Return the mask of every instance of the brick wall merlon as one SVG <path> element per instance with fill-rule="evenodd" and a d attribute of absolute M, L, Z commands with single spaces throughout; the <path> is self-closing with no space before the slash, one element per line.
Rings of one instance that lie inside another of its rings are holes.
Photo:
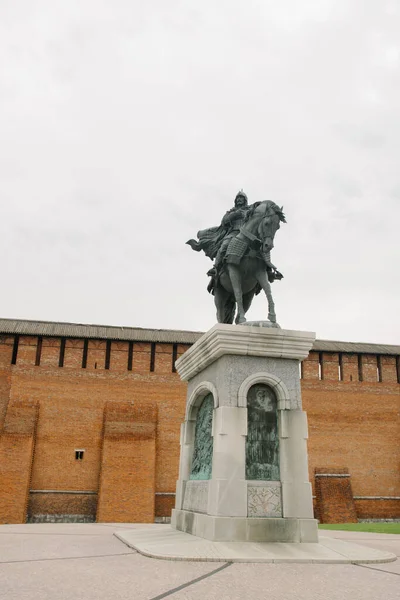
<path fill-rule="evenodd" d="M 354 354 L 342 354 L 342 381 L 352 381 L 357 382 L 359 379 L 358 356 Z"/>
<path fill-rule="evenodd" d="M 363 381 L 368 382 L 378 382 L 378 375 L 377 371 L 378 367 L 377 360 L 377 355 L 362 354 L 361 357 L 362 369 Z"/>
<path fill-rule="evenodd" d="M 322 371 L 324 380 L 332 380 L 339 381 L 339 355 L 336 353 L 328 353 L 324 352 L 322 355 Z"/>
<path fill-rule="evenodd" d="M 319 368 L 320 370 L 319 361 L 319 353 L 311 351 L 306 359 L 302 363 L 302 379 L 317 380 L 319 379 Z"/>
<path fill-rule="evenodd" d="M 172 372 L 172 360 L 173 344 L 155 344 L 155 359 L 154 372 L 168 374 Z"/>
<path fill-rule="evenodd" d="M 385 384 L 387 382 L 390 383 L 397 383 L 396 357 L 384 356 L 380 357 L 381 362 L 381 366 L 382 380 Z"/>
<path fill-rule="evenodd" d="M 20 336 L 19 341 L 17 359 L 16 365 L 20 366 L 33 366 L 35 365 L 38 341 L 38 337 L 32 336 Z"/>

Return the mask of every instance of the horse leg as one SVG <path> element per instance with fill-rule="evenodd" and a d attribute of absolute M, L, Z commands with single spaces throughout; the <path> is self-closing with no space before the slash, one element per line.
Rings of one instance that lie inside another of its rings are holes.
<path fill-rule="evenodd" d="M 239 266 L 231 264 L 228 264 L 228 271 L 236 302 L 237 306 L 237 312 L 236 323 L 242 323 L 246 322 L 244 309 L 243 304 L 243 300 L 241 282 L 241 277 L 240 273 Z"/>
<path fill-rule="evenodd" d="M 254 289 L 249 292 L 243 295 L 243 302 L 244 310 L 245 314 L 246 314 L 250 307 L 254 297 L 255 291 L 254 293 Z"/>
<path fill-rule="evenodd" d="M 221 285 L 217 285 L 214 291 L 214 300 L 217 311 L 217 323 L 223 323 L 232 324 L 234 315 L 234 303 L 231 299 L 231 293 L 225 290 Z"/>
<path fill-rule="evenodd" d="M 276 323 L 275 307 L 272 295 L 271 288 L 268 278 L 267 271 L 264 269 L 260 269 L 255 275 L 257 280 L 264 292 L 267 298 L 268 302 L 268 320 L 272 322 L 272 323 Z"/>
<path fill-rule="evenodd" d="M 243 295 L 243 303 L 244 313 L 246 314 L 250 307 L 254 296 L 254 289 L 246 294 Z M 237 325 L 239 322 L 239 315 L 237 315 L 235 322 Z"/>

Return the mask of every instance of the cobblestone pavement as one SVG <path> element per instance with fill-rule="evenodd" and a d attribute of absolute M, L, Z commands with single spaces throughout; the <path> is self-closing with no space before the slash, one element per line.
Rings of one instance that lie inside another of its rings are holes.
<path fill-rule="evenodd" d="M 374 565 L 253 564 L 168 561 L 147 558 L 128 548 L 112 534 L 118 529 L 136 528 L 131 524 L 28 524 L 28 525 L 0 525 L 0 600 L 160 600 L 167 597 L 176 600 L 233 600 L 247 598 L 254 600 L 268 598 L 274 600 L 302 599 L 313 600 L 374 600 L 378 598 L 398 600 L 400 585 L 400 561 Z M 324 531 L 322 535 L 327 535 L 400 555 L 400 536 L 393 535 L 332 531 Z"/>

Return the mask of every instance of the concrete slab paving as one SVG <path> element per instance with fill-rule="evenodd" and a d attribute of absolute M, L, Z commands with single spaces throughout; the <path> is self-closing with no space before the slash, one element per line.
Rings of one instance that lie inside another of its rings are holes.
<path fill-rule="evenodd" d="M 396 555 L 392 552 L 377 549 L 342 540 L 335 537 L 319 536 L 319 543 L 266 543 L 244 542 L 215 542 L 191 535 L 174 529 L 169 525 L 153 525 L 142 529 L 138 528 L 126 530 L 119 530 L 115 532 L 115 536 L 131 548 L 148 557 L 171 560 L 248 562 L 283 563 L 382 563 L 396 561 Z"/>
<path fill-rule="evenodd" d="M 142 531 L 155 529 L 153 525 L 119 524 L 53 524 L 7 525 L 0 526 L 0 600 L 109 600 L 113 598 L 120 600 L 187 600 L 237 600 L 250 597 L 254 600 L 263 600 L 268 597 L 278 600 L 341 600 L 349 598 L 355 600 L 398 599 L 400 561 L 390 563 L 364 565 L 342 564 L 246 563 L 183 561 L 174 562 L 148 558 L 129 548 L 113 535 L 115 531 Z M 376 539 L 388 553 L 392 550 L 395 541 L 380 534 Z M 339 541 L 340 532 L 324 532 L 330 540 Z M 373 534 L 368 540 L 368 544 L 374 544 Z"/>
<path fill-rule="evenodd" d="M 355 565 L 309 564 L 251 564 L 235 563 L 229 568 L 211 577 L 177 592 L 172 596 L 173 600 L 239 600 L 250 598 L 254 600 L 264 600 L 268 598 L 275 600 L 371 600 L 375 599 L 398 600 L 399 592 L 397 576 L 375 571 Z"/>

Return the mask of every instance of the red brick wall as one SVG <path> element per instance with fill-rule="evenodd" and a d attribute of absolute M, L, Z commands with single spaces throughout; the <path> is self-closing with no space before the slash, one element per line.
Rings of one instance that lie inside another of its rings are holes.
<path fill-rule="evenodd" d="M 332 472 L 345 465 L 351 475 L 352 491 L 355 496 L 400 496 L 400 480 L 398 466 L 400 462 L 399 416 L 400 400 L 400 386 L 397 382 L 396 361 L 391 357 L 381 357 L 382 373 L 382 383 L 377 380 L 377 356 L 362 356 L 362 374 L 365 381 L 359 382 L 358 359 L 357 355 L 342 355 L 342 373 L 343 381 L 339 381 L 339 376 L 333 377 L 336 370 L 334 363 L 339 360 L 337 355 L 331 354 L 326 365 L 324 352 L 322 368 L 323 380 L 318 380 L 315 370 L 303 369 L 302 389 L 303 407 L 308 416 L 309 432 L 308 448 L 310 481 L 314 484 L 314 473 L 316 468 L 325 468 Z M 379 506 L 380 518 L 400 518 L 399 503 L 382 500 Z M 375 500 L 366 500 L 361 503 L 356 501 L 356 508 L 361 510 L 359 518 L 376 518 L 377 505 Z M 319 356 L 317 352 L 312 352 L 306 363 L 317 365 Z"/>
<path fill-rule="evenodd" d="M 128 371 L 128 343 L 113 342 L 111 346 L 110 369 L 105 371 L 105 345 L 88 343 L 88 359 L 86 368 L 82 368 L 83 350 L 83 340 L 65 340 L 64 368 L 59 367 L 60 340 L 43 339 L 39 366 L 34 366 L 37 359 L 36 345 L 37 338 L 33 338 L 36 344 L 24 341 L 18 352 L 17 364 L 13 366 L 8 365 L 12 399 L 33 399 L 40 402 L 41 414 L 37 430 L 31 490 L 98 491 L 103 439 L 103 415 L 106 401 L 127 402 L 132 401 L 158 404 L 160 414 L 157 427 L 157 439 L 150 442 L 156 451 L 155 480 L 151 509 L 154 517 L 154 492 L 174 492 L 178 472 L 180 424 L 184 416 L 186 388 L 176 373 L 172 373 L 172 345 L 155 345 L 154 372 L 150 372 L 151 343 L 135 343 L 133 349 L 132 371 Z M 31 494 L 30 503 L 30 514 L 45 514 L 49 510 L 53 512 L 63 509 L 62 514 L 87 514 L 89 501 L 82 496 Z M 75 461 L 75 449 L 85 449 L 83 461 Z M 80 502 L 82 509 L 76 510 Z M 169 504 L 166 510 L 170 512 Z"/>
<path fill-rule="evenodd" d="M 315 470 L 316 512 L 321 523 L 342 523 L 357 522 L 357 516 L 355 508 L 348 469 L 344 468 L 327 469 L 322 467 L 317 467 Z"/>
<path fill-rule="evenodd" d="M 38 416 L 38 406 L 35 402 L 25 401 L 20 402 L 16 401 L 9 404 L 2 432 L 0 436 L 0 523 L 24 523 L 26 518 L 32 463 L 35 439 L 35 432 Z"/>
<path fill-rule="evenodd" d="M 400 499 L 382 498 L 371 498 L 367 499 L 356 499 L 354 500 L 357 516 L 360 519 L 380 519 L 391 518 L 390 515 L 398 518 L 400 514 Z"/>
<path fill-rule="evenodd" d="M 91 494 L 69 494 L 49 493 L 31 493 L 29 497 L 28 510 L 29 517 L 40 515 L 83 515 L 95 518 L 97 507 L 97 495 Z"/>
<path fill-rule="evenodd" d="M 172 510 L 175 506 L 175 496 L 173 495 L 164 496 L 156 495 L 155 502 L 155 517 L 170 517 Z"/>
<path fill-rule="evenodd" d="M 98 491 L 103 443 L 104 409 L 107 402 L 157 405 L 157 430 L 155 440 L 132 441 L 150 455 L 155 444 L 155 493 L 174 492 L 178 474 L 180 425 L 184 417 L 186 386 L 172 370 L 173 344 L 154 344 L 154 372 L 150 371 L 153 344 L 137 342 L 133 344 L 132 371 L 128 371 L 129 343 L 112 341 L 109 370 L 105 368 L 107 342 L 88 340 L 87 368 L 82 368 L 84 340 L 67 339 L 65 344 L 64 367 L 59 367 L 60 339 L 43 338 L 39 366 L 35 366 L 37 355 L 37 337 L 21 336 L 16 365 L 11 365 L 13 337 L 3 338 L 0 344 L 0 417 L 6 413 L 8 401 L 39 402 L 40 416 L 37 428 L 31 487 L 35 490 Z M 394 357 L 381 356 L 380 363 L 382 382 L 377 381 L 377 360 L 375 356 L 362 357 L 362 372 L 369 380 L 359 381 L 358 355 L 354 355 L 311 352 L 302 367 L 302 381 L 303 405 L 308 414 L 310 480 L 314 483 L 315 467 L 332 469 L 345 466 L 350 472 L 354 496 L 400 496 L 398 469 L 400 454 L 398 419 L 400 393 Z M 89 501 L 82 497 L 58 499 L 32 494 L 31 504 L 36 514 L 43 514 L 57 505 L 78 514 L 87 514 Z M 364 519 L 379 513 L 384 518 L 399 517 L 398 501 L 356 500 L 356 507 Z M 155 512 L 156 516 L 169 516 L 174 496 L 155 496 Z M 104 456 L 116 456 L 109 450 L 116 442 L 121 452 L 129 452 L 128 441 L 113 442 L 110 437 Z M 75 449 L 85 449 L 83 461 L 75 461 Z M 178 344 L 177 356 L 181 355 L 189 346 Z M 111 517 L 112 507 L 108 503 L 107 514 Z M 339 360 L 343 380 L 339 382 Z M 125 473 L 130 473 L 128 462 Z M 121 477 L 125 470 L 118 469 Z M 112 468 L 107 476 L 109 482 Z"/>
<path fill-rule="evenodd" d="M 111 402 L 106 404 L 104 419 L 104 433 L 97 517 L 97 522 L 154 522 L 155 482 L 155 446 L 157 415 L 157 408 L 155 403 L 149 400 L 140 402 L 136 400 L 132 402 L 117 403 Z"/>
<path fill-rule="evenodd" d="M 127 371 L 128 344 L 117 345 L 118 358 L 114 361 L 115 347 L 113 342 L 109 370 L 88 368 L 82 369 L 83 341 L 66 340 L 65 351 L 64 368 L 58 367 L 58 358 L 50 367 L 41 360 L 40 366 L 35 366 L 36 351 L 31 354 L 31 363 L 21 362 L 19 353 L 12 377 L 12 393 L 15 398 L 34 398 L 41 402 L 41 416 L 37 432 L 37 440 L 32 480 L 32 489 L 78 490 L 97 491 L 99 482 L 104 405 L 109 400 L 125 402 L 133 399 L 156 402 L 160 406 L 156 449 L 157 455 L 156 478 L 156 492 L 174 492 L 178 471 L 179 447 L 179 428 L 184 416 L 186 388 L 176 373 L 172 373 L 172 346 L 164 353 L 155 351 L 155 373 L 149 373 L 151 344 L 134 344 L 132 372 Z M 85 449 L 84 461 L 75 461 L 74 449 Z M 158 374 L 160 355 L 161 359 L 161 369 L 166 370 L 165 363 L 169 363 L 170 373 Z M 35 500 L 36 505 L 45 499 L 41 496 Z M 46 343 L 43 339 L 42 354 Z M 75 366 L 70 363 L 72 358 Z"/>

